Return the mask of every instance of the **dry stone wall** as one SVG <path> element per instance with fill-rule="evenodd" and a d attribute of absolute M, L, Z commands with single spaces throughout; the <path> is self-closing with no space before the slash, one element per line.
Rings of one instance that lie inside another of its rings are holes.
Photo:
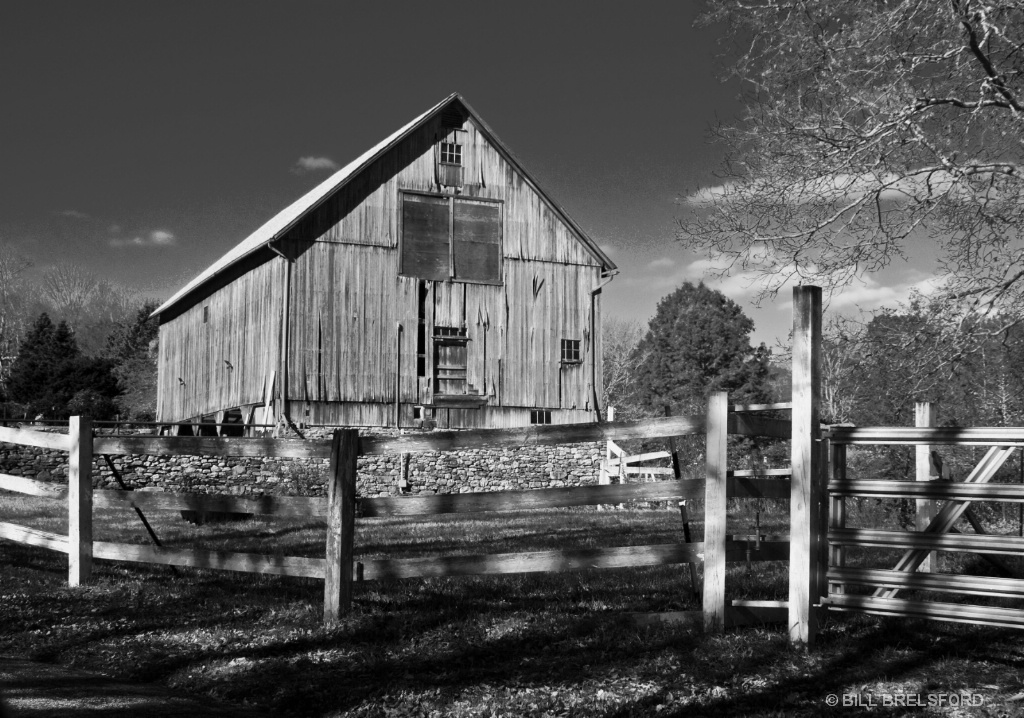
<path fill-rule="evenodd" d="M 364 456 L 358 460 L 358 492 L 364 496 L 471 492 L 596 485 L 604 449 L 602 443 L 587 443 L 484 450 L 412 453 L 406 455 Z M 177 456 L 171 457 L 132 455 L 111 457 L 114 466 L 129 488 L 181 492 L 223 493 L 237 495 L 324 495 L 327 460 L 305 459 Z M 67 481 L 67 456 L 64 452 L 0 443 L 0 473 L 56 482 Z M 102 456 L 96 456 L 92 467 L 95 488 L 120 488 Z"/>

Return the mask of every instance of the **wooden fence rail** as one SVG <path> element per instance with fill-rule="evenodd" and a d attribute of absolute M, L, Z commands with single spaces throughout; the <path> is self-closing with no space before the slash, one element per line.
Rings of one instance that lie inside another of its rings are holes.
<path fill-rule="evenodd" d="M 720 438 L 730 434 L 788 436 L 788 423 L 751 414 L 730 414 L 725 394 L 721 396 L 713 423 L 701 415 L 609 424 L 466 432 L 441 432 L 422 436 L 379 439 L 360 438 L 354 430 L 338 430 L 331 442 L 259 438 L 190 437 L 93 437 L 87 420 L 72 420 L 68 436 L 3 428 L 0 439 L 70 451 L 73 481 L 65 486 L 0 473 L 0 489 L 69 502 L 69 537 L 1 522 L 0 537 L 69 554 L 69 576 L 80 582 L 87 579 L 92 559 L 99 559 L 319 578 L 325 580 L 325 621 L 334 622 L 350 608 L 353 582 L 400 578 L 567 571 L 705 562 L 709 553 L 714 563 L 787 560 L 789 553 L 788 537 L 726 536 L 724 507 L 708 522 L 713 542 L 539 551 L 514 554 L 464 555 L 424 558 L 355 560 L 354 529 L 356 518 L 405 517 L 460 513 L 494 512 L 614 504 L 636 501 L 685 501 L 709 496 L 707 480 L 675 481 L 480 493 L 356 498 L 355 493 L 355 461 L 358 454 L 443 450 L 616 439 L 663 437 L 713 430 Z M 83 490 L 93 454 L 106 456 L 127 453 L 159 455 L 276 456 L 330 460 L 327 497 L 250 497 L 147 491 Z M 325 558 L 282 556 L 92 541 L 92 507 L 211 511 L 318 518 L 327 523 Z M 789 470 L 728 470 L 722 440 L 712 492 L 723 507 L 725 498 L 790 498 Z M 738 615 L 724 602 L 724 571 L 720 581 L 705 582 L 705 603 L 713 601 L 715 616 L 751 616 L 780 608 L 748 606 Z"/>

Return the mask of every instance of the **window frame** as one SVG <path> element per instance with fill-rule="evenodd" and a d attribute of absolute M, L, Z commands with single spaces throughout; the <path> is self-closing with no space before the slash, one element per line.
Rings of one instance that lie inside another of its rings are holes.
<path fill-rule="evenodd" d="M 398 233 L 398 260 L 400 276 L 427 281 L 444 281 L 495 286 L 504 286 L 505 201 L 501 199 L 420 191 L 416 190 L 400 189 L 398 193 L 397 211 Z M 404 272 L 405 241 L 404 204 L 406 195 L 429 197 L 448 200 L 449 218 L 449 258 L 448 277 L 444 280 L 433 280 Z M 498 206 L 499 214 L 498 271 L 496 280 L 487 280 L 455 277 L 455 203 L 459 201 L 486 203 Z"/>
<path fill-rule="evenodd" d="M 552 409 L 530 409 L 530 425 L 543 426 L 552 424 Z"/>
<path fill-rule="evenodd" d="M 582 341 L 578 339 L 573 339 L 561 338 L 561 354 L 560 363 L 564 365 L 579 365 L 583 363 L 583 354 Z"/>

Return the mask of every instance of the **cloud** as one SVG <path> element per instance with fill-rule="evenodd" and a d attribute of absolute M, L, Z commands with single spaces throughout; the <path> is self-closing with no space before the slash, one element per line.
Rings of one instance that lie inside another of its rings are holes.
<path fill-rule="evenodd" d="M 338 169 L 338 165 L 334 161 L 327 157 L 304 156 L 298 159 L 292 169 L 295 174 L 304 174 L 309 172 L 324 171 L 333 171 Z"/>
<path fill-rule="evenodd" d="M 58 212 L 59 216 L 75 219 L 83 220 L 92 218 L 89 214 L 76 210 L 72 209 L 69 209 Z"/>
<path fill-rule="evenodd" d="M 747 203 L 756 200 L 768 200 L 784 202 L 793 205 L 828 202 L 833 203 L 858 200 L 877 191 L 882 201 L 905 201 L 911 199 L 921 201 L 948 193 L 961 196 L 965 191 L 955 177 L 945 170 L 921 169 L 901 176 L 894 173 L 864 174 L 835 173 L 806 179 L 783 187 L 774 182 L 755 180 L 745 185 L 733 182 L 699 189 L 680 199 L 680 203 L 698 208 L 714 205 Z"/>
<path fill-rule="evenodd" d="M 675 266 L 676 263 L 674 259 L 667 257 L 661 257 L 648 263 L 647 268 L 649 269 L 656 270 L 669 268 Z"/>
<path fill-rule="evenodd" d="M 161 247 L 170 246 L 176 243 L 176 238 L 174 234 L 165 230 L 153 230 L 149 234 L 128 238 L 116 237 L 109 240 L 110 247 Z"/>

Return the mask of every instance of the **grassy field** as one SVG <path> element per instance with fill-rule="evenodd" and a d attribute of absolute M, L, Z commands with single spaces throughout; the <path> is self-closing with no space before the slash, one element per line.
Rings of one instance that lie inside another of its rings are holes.
<path fill-rule="evenodd" d="M 790 649 L 782 627 L 739 629 L 714 637 L 675 627 L 636 628 L 629 613 L 694 609 L 686 566 L 554 574 L 397 581 L 357 586 L 354 612 L 331 630 L 322 627 L 322 581 L 99 562 L 90 586 L 67 588 L 65 556 L 0 540 L 0 653 L 72 665 L 138 681 L 157 681 L 194 693 L 260 707 L 274 714 L 304 716 L 500 716 L 851 715 L 1024 715 L 1024 633 L 1003 629 L 831 614 L 816 647 L 807 653 Z M 356 541 L 360 556 L 415 556 L 660 543 L 682 540 L 679 514 L 673 509 L 634 508 L 603 511 L 584 509 L 409 520 L 361 520 Z M 194 527 L 172 512 L 152 512 L 150 518 L 165 544 L 322 557 L 324 526 L 313 521 L 250 521 Z M 734 564 L 727 579 L 731 598 L 786 598 L 785 563 Z M 46 500 L 0 496 L 0 519 L 62 532 L 61 505 Z M 97 540 L 147 541 L 134 513 L 102 510 L 96 514 Z M 765 533 L 785 533 L 785 516 L 765 506 L 760 522 Z M 735 533 L 749 533 L 754 522 L 750 512 L 738 507 L 728 527 Z M 886 705 L 897 701 L 945 703 L 934 708 Z M 838 707 L 827 705 L 830 693 L 839 697 Z"/>

